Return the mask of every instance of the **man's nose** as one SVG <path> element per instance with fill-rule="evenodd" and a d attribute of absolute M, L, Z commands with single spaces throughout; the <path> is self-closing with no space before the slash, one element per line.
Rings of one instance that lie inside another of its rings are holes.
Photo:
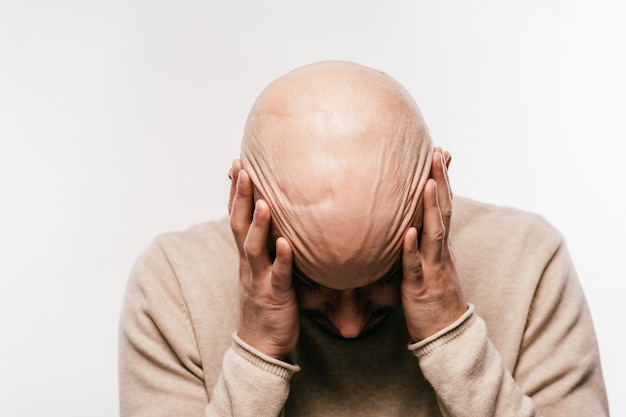
<path fill-rule="evenodd" d="M 347 338 L 355 338 L 360 334 L 367 322 L 370 316 L 369 308 L 367 308 L 367 303 L 363 302 L 353 291 L 342 291 L 329 307 L 327 311 L 327 317 L 337 329 L 342 337 Z"/>

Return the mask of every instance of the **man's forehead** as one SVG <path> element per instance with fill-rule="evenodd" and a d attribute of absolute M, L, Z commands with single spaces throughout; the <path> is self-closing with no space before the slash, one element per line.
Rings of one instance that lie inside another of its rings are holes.
<path fill-rule="evenodd" d="M 402 273 L 402 265 L 401 258 L 398 258 L 384 273 L 376 275 L 372 277 L 360 277 L 362 280 L 355 280 L 356 277 L 350 277 L 344 281 L 340 277 L 333 282 L 327 282 L 323 280 L 312 278 L 303 273 L 294 263 L 293 268 L 293 278 L 308 286 L 326 289 L 336 290 L 359 289 L 376 285 L 397 277 Z M 360 285 L 346 287 L 345 284 L 352 282 L 360 282 Z M 324 281 L 323 283 L 319 281 Z"/>

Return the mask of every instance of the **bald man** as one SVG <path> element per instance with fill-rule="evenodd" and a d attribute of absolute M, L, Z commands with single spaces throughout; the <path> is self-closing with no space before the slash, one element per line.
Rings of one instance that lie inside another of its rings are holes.
<path fill-rule="evenodd" d="M 228 206 L 231 219 L 197 225 L 186 231 L 161 235 L 137 262 L 128 284 L 120 336 L 120 391 L 122 416 L 332 416 L 609 416 L 593 327 L 583 294 L 560 234 L 538 216 L 452 197 L 447 171 L 451 155 L 434 147 L 421 113 L 409 93 L 394 79 L 378 71 L 348 62 L 322 62 L 298 69 L 274 81 L 260 95 L 247 118 L 240 160 L 235 160 L 229 173 L 232 183 Z"/>

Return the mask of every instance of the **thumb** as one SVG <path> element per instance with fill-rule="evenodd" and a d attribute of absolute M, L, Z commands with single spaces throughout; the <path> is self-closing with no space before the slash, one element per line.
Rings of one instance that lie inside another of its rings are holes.
<path fill-rule="evenodd" d="M 293 253 L 288 240 L 283 237 L 279 237 L 276 241 L 276 257 L 273 264 L 272 273 L 272 284 L 275 289 L 281 291 L 287 291 L 291 286 L 292 278 Z"/>

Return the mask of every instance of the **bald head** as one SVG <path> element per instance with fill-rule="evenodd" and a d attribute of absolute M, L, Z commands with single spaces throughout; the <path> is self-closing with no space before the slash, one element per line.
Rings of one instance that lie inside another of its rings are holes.
<path fill-rule="evenodd" d="M 338 289 L 352 288 L 368 284 L 388 270 L 397 259 L 405 231 L 418 219 L 421 208 L 421 193 L 429 172 L 432 144 L 418 107 L 405 89 L 390 76 L 369 68 L 348 62 L 323 62 L 300 68 L 272 82 L 262 93 L 254 104 L 246 123 L 242 145 L 242 164 L 250 175 L 259 196 L 269 202 L 275 236 L 285 236 L 291 243 L 297 267 L 305 274 L 325 286 Z"/>

